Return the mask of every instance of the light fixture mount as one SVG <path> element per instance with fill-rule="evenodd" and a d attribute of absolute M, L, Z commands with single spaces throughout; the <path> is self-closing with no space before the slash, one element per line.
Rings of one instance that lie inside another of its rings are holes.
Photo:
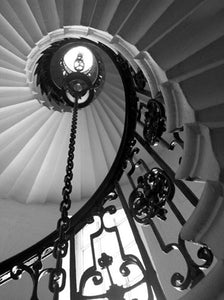
<path fill-rule="evenodd" d="M 64 80 L 62 87 L 64 94 L 64 98 L 68 105 L 73 106 L 74 106 L 74 102 L 76 98 L 78 101 L 78 107 L 81 108 L 90 104 L 94 96 L 94 90 L 93 85 L 89 77 L 85 74 L 77 72 L 78 73 L 72 73 L 67 76 Z"/>
<path fill-rule="evenodd" d="M 88 105 L 97 98 L 103 87 L 105 79 L 105 70 L 103 61 L 101 57 L 102 50 L 96 45 L 98 44 L 83 38 L 78 39 L 70 38 L 66 38 L 62 40 L 52 43 L 50 47 L 43 51 L 41 56 L 37 62 L 37 65 L 35 71 L 36 79 L 36 83 L 39 88 L 44 98 L 40 100 L 42 104 L 55 110 L 62 111 L 69 111 L 71 112 L 74 105 L 74 97 L 78 97 L 78 109 L 82 108 Z"/>

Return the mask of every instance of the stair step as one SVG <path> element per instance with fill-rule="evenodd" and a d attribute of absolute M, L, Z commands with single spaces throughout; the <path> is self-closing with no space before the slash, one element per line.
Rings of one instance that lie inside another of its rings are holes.
<path fill-rule="evenodd" d="M 29 32 L 33 29 L 27 31 L 27 29 L 24 25 L 24 17 L 28 19 L 28 15 L 25 14 L 26 10 L 25 9 L 25 1 L 20 2 L 22 3 L 14 2 L 10 1 L 2 0 L 0 4 L 0 9 L 3 16 L 16 31 L 26 42 L 31 48 L 35 45 L 33 40 Z"/>
<path fill-rule="evenodd" d="M 27 159 L 23 155 L 23 149 L 27 144 L 33 137 L 39 129 L 48 119 L 51 112 L 43 107 L 28 116 L 2 133 L 0 139 L 1 142 L 0 147 L 0 159 L 1 157 L 0 173 L 6 170 L 7 173 L 10 172 L 11 176 L 15 174 L 15 177 L 11 177 L 8 187 L 13 184 L 14 180 L 13 179 L 17 178 L 19 174 L 15 173 L 18 171 L 17 168 L 14 168 L 14 159 L 15 159 L 20 152 L 24 159 Z M 7 180 L 8 177 L 5 175 L 1 175 L 3 180 Z M 15 160 L 20 164 L 20 160 Z M 7 167 L 10 165 L 10 168 Z"/>
<path fill-rule="evenodd" d="M 1 34 L 6 38 L 8 42 L 18 49 L 24 56 L 28 55 L 31 49 L 30 45 L 28 44 L 7 20 L 1 15 L 0 16 L 0 20 Z"/>
<path fill-rule="evenodd" d="M 2 60 L 11 65 L 14 66 L 16 72 L 18 69 L 21 70 L 21 74 L 22 73 L 24 72 L 25 64 L 25 60 L 22 59 L 12 52 L 11 52 L 2 46 L 0 46 L 0 54 L 1 60 Z M 9 68 L 12 69 L 12 67 Z"/>
<path fill-rule="evenodd" d="M 20 154 L 16 158 L 17 163 L 14 167 L 18 169 L 19 175 L 16 179 L 14 176 L 14 181 L 9 190 L 7 196 L 12 199 L 16 199 L 18 201 L 27 203 L 28 196 L 37 176 L 48 151 L 50 145 L 57 129 L 60 119 L 60 118 L 56 115 L 60 113 L 54 112 L 49 117 L 47 120 L 34 135 L 27 143 Z"/>
<path fill-rule="evenodd" d="M 190 0 L 183 2 L 176 0 L 170 4 L 164 12 L 152 25 L 140 40 L 135 44 L 140 51 L 147 50 L 155 44 L 164 37 L 176 27 L 178 26 L 200 6 L 205 0 Z"/>
<path fill-rule="evenodd" d="M 176 27 L 155 44 L 147 49 L 151 55 L 160 66 L 162 68 L 167 71 L 179 63 L 219 38 L 223 35 L 224 20 L 223 13 L 224 4 L 218 0 L 212 2 L 204 1 L 199 7 Z"/>
<path fill-rule="evenodd" d="M 196 123 L 188 124 L 184 124 L 184 150 L 182 160 L 175 177 L 178 179 L 182 179 L 191 178 L 194 180 L 205 181 L 209 180 L 214 181 L 219 181 L 221 173 L 221 167 L 214 152 L 215 146 L 214 135 L 210 129 L 204 125 Z M 220 144 L 219 149 L 220 151 Z"/>
<path fill-rule="evenodd" d="M 128 18 L 128 19 L 121 29 L 120 28 L 119 35 L 120 35 L 126 40 L 132 44 L 136 44 L 140 39 L 167 8 L 174 0 L 162 1 L 155 1 L 157 0 L 150 1 L 144 0 L 142 1 L 138 1 L 138 3 L 131 15 Z M 137 24 L 136 20 L 138 20 Z"/>
<path fill-rule="evenodd" d="M 94 15 L 95 8 L 97 1 L 98 0 L 87 1 L 89 0 L 84 0 L 83 7 L 81 22 L 81 24 L 84 26 L 88 26 L 86 27 L 90 26 L 92 18 L 93 13 Z"/>
<path fill-rule="evenodd" d="M 108 28 L 108 32 L 113 35 L 115 35 L 119 32 L 122 27 L 122 26 L 128 18 L 129 14 L 130 15 L 137 5 L 139 1 L 140 0 L 121 0 L 119 4 L 117 9 L 112 19 Z"/>
<path fill-rule="evenodd" d="M 101 139 L 100 138 L 100 134 L 98 130 L 96 122 L 98 121 L 94 118 L 94 114 L 91 106 L 89 106 L 89 108 L 86 113 L 86 117 L 88 128 L 89 133 L 90 145 L 92 152 L 93 161 L 95 173 L 96 171 L 97 173 L 95 177 L 96 179 L 96 185 L 99 186 L 102 182 L 109 170 L 105 156 L 105 154 L 103 150 L 104 146 Z M 95 100 L 98 101 L 98 99 Z"/>
<path fill-rule="evenodd" d="M 44 17 L 43 17 L 41 8 L 39 4 L 39 1 L 35 0 L 27 0 L 27 2 L 37 23 L 43 36 L 46 35 L 47 35 L 48 32 L 45 24 Z"/>
<path fill-rule="evenodd" d="M 107 30 L 112 19 L 115 13 L 120 2 L 120 0 L 116 0 L 110 1 L 111 0 L 106 0 L 104 1 L 97 1 L 97 4 L 95 8 L 94 15 L 91 22 L 90 26 L 101 30 L 107 31 Z M 100 14 L 100 19 L 99 17 Z"/>
<path fill-rule="evenodd" d="M 166 75 L 170 79 L 175 79 L 175 81 L 183 81 L 189 78 L 204 72 L 210 69 L 218 66 L 224 63 L 223 55 L 224 49 L 224 36 L 223 36 L 205 47 L 186 59 L 181 62 L 174 67 L 167 71 Z"/>
<path fill-rule="evenodd" d="M 64 12 L 63 19 L 64 20 L 63 25 L 67 26 L 70 25 L 80 25 L 81 23 L 82 12 L 84 0 L 79 0 L 81 1 L 64 1 L 64 5 L 63 12 Z"/>
<path fill-rule="evenodd" d="M 184 81 L 180 82 L 180 86 L 189 103 L 195 111 L 202 110 L 216 105 L 223 104 L 224 100 L 223 80 L 224 72 L 223 63 L 222 65 L 215 68 L 210 69 L 203 73 L 199 74 Z"/>
<path fill-rule="evenodd" d="M 43 2 L 42 0 L 38 0 L 39 5 L 43 18 L 47 32 L 50 32 L 59 28 L 60 28 L 60 23 L 57 11 L 57 7 L 55 1 L 56 0 L 50 0 Z"/>
<path fill-rule="evenodd" d="M 1 133 L 13 126 L 27 117 L 31 114 L 33 113 L 40 108 L 40 104 L 34 99 L 27 102 L 25 102 L 5 107 L 0 109 L 0 131 Z"/>
<path fill-rule="evenodd" d="M 102 119 L 98 109 L 96 105 L 93 106 L 93 112 L 94 118 L 96 121 L 96 125 L 98 133 L 99 131 L 99 136 L 101 140 L 101 145 L 102 143 L 104 155 L 107 163 L 108 168 L 110 167 L 113 162 L 116 155 L 116 148 L 112 140 L 110 132 L 110 128 L 104 126 L 104 122 Z"/>

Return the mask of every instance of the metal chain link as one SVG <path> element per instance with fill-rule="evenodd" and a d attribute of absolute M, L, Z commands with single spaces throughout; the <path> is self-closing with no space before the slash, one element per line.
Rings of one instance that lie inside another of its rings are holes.
<path fill-rule="evenodd" d="M 65 286 L 66 276 L 66 271 L 62 267 L 62 262 L 63 258 L 67 255 L 68 247 L 68 240 L 66 234 L 70 226 L 70 220 L 68 216 L 68 211 L 71 206 L 71 200 L 70 196 L 72 191 L 72 186 L 73 172 L 74 162 L 73 164 L 75 147 L 77 129 L 78 109 L 78 100 L 76 97 L 74 104 L 72 119 L 68 154 L 66 170 L 66 174 L 64 178 L 64 186 L 62 192 L 63 199 L 60 205 L 61 216 L 57 223 L 58 238 L 54 244 L 53 255 L 56 260 L 56 268 L 52 270 L 50 275 L 49 288 L 52 293 L 54 293 L 54 300 L 58 299 L 59 292 L 63 290 Z"/>

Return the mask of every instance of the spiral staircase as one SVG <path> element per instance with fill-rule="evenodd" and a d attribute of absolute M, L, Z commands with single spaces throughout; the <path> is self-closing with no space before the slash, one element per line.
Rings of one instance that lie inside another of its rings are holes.
<path fill-rule="evenodd" d="M 153 166 L 157 154 L 174 172 L 176 183 L 183 183 L 200 199 L 196 207 L 187 204 L 177 189 L 174 199 L 186 219 L 184 226 L 169 223 L 170 229 L 159 227 L 168 241 L 173 232 L 180 232 L 183 240 L 208 245 L 216 259 L 202 280 L 190 289 L 180 292 L 171 292 L 164 282 L 163 269 L 174 269 L 173 257 L 167 265 L 158 253 L 157 243 L 148 227 L 140 229 L 146 249 L 150 248 L 150 253 L 161 282 L 165 285 L 164 292 L 167 300 L 180 299 L 224 299 L 222 278 L 224 274 L 224 245 L 222 234 L 224 219 L 223 212 L 224 116 L 223 57 L 224 49 L 224 1 L 216 0 L 160 1 L 150 0 L 82 0 L 78 1 L 66 0 L 0 0 L 0 207 L 0 241 L 0 260 L 4 262 L 44 238 L 55 229 L 60 213 L 59 209 L 69 142 L 69 138 L 72 115 L 70 110 L 50 99 L 37 83 L 36 67 L 45 50 L 64 39 L 73 39 L 103 45 L 115 54 L 120 54 L 129 64 L 135 74 L 141 71 L 146 81 L 144 92 L 137 90 L 137 96 L 144 103 L 161 95 L 166 115 L 166 129 L 158 146 L 152 147 L 156 153 L 148 155 L 138 139 L 139 147 L 143 152 L 143 157 L 148 166 Z M 127 106 L 124 84 L 111 56 L 100 47 L 98 51 L 104 66 L 105 79 L 102 88 L 90 106 L 78 110 L 78 116 L 73 185 L 70 214 L 74 215 L 83 207 L 88 207 L 88 201 L 96 191 L 104 185 L 106 176 L 113 166 L 120 148 L 125 131 L 125 122 Z M 0 299 L 24 299 L 24 285 L 18 286 L 17 280 L 12 283 L 0 286 Z M 176 145 L 173 150 L 167 149 L 175 133 L 182 137 L 174 141 Z M 120 184 L 125 190 L 128 185 L 128 176 L 121 176 Z M 141 129 L 139 124 L 136 128 L 137 135 L 141 133 Z M 185 147 L 180 147 L 182 138 Z M 52 298 L 43 295 L 43 300 Z"/>

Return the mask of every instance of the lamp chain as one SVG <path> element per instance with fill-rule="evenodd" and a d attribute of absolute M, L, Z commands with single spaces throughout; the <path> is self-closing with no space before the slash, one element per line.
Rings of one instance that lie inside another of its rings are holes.
<path fill-rule="evenodd" d="M 62 267 L 62 262 L 63 258 L 67 255 L 68 249 L 68 240 L 66 234 L 70 226 L 70 220 L 68 216 L 68 211 L 71 206 L 71 199 L 70 197 L 72 190 L 73 169 L 74 165 L 73 161 L 74 159 L 75 146 L 77 129 L 78 109 L 78 98 L 76 98 L 74 104 L 72 119 L 69 146 L 67 162 L 66 170 L 66 174 L 64 178 L 64 186 L 62 192 L 63 199 L 60 205 L 61 216 L 57 223 L 58 238 L 54 244 L 53 255 L 56 260 L 56 268 L 52 270 L 50 276 L 49 287 L 50 291 L 54 294 L 54 300 L 58 299 L 59 292 L 63 290 L 65 286 L 66 278 L 66 271 Z"/>

